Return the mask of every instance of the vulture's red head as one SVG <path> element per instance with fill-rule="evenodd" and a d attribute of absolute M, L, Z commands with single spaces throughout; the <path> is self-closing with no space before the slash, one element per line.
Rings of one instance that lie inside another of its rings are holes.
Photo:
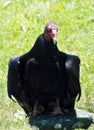
<path fill-rule="evenodd" d="M 47 41 L 51 41 L 49 40 L 53 39 L 53 42 L 56 43 L 56 36 L 58 29 L 58 27 L 56 23 L 54 22 L 50 22 L 46 24 L 44 31 L 44 36 Z"/>

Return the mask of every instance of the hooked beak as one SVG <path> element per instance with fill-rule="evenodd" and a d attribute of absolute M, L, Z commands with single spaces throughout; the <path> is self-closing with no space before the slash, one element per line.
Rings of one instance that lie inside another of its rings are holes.
<path fill-rule="evenodd" d="M 54 44 L 58 43 L 56 42 L 56 38 L 52 38 Z"/>
<path fill-rule="evenodd" d="M 56 44 L 56 32 L 54 33 L 52 33 L 51 36 L 54 44 Z"/>

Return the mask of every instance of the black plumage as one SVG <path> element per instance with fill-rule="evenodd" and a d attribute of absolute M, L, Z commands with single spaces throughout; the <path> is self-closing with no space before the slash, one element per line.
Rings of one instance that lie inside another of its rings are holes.
<path fill-rule="evenodd" d="M 64 111 L 62 110 L 69 109 L 67 110 L 74 109 L 74 107 L 76 98 L 78 95 L 78 100 L 80 99 L 81 93 L 80 83 L 79 79 L 80 65 L 80 61 L 79 57 L 72 55 L 70 55 L 60 51 L 58 48 L 53 35 L 50 35 L 53 28 L 54 27 L 57 31 L 57 26 L 56 24 L 52 22 L 53 23 L 48 23 L 45 28 L 44 33 L 38 37 L 32 49 L 27 53 L 22 56 L 10 59 L 9 63 L 8 78 L 8 94 L 11 99 L 13 95 L 14 96 L 18 102 L 25 111 L 27 115 L 34 115 L 46 113 L 60 113 Z M 50 33 L 48 36 L 47 34 L 48 25 L 52 25 L 50 29 Z"/>

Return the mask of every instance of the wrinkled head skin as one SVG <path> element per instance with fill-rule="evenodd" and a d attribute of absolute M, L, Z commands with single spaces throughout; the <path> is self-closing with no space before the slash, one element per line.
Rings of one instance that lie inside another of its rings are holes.
<path fill-rule="evenodd" d="M 58 27 L 56 23 L 54 22 L 50 22 L 48 23 L 47 23 L 44 29 L 44 36 L 47 41 L 51 41 L 49 40 L 53 39 L 53 42 L 56 43 L 56 37 L 58 29 Z"/>

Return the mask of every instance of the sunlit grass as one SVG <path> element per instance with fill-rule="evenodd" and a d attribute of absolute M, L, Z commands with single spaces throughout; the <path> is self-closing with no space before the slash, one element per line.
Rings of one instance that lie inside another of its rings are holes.
<path fill-rule="evenodd" d="M 27 130 L 31 129 L 27 122 L 28 120 L 29 119 L 25 119 L 25 115 L 23 112 L 21 116 L 22 120 L 19 116 L 19 111 L 22 112 L 24 111 L 18 106 L 20 105 L 13 103 L 15 102 L 10 101 L 7 95 L 7 76 L 8 62 L 11 57 L 24 54 L 25 53 L 31 49 L 38 35 L 42 33 L 45 23 L 49 21 L 56 21 L 59 27 L 58 38 L 57 37 L 58 45 L 59 49 L 63 51 L 68 53 L 77 55 L 80 57 L 81 61 L 81 74 L 80 80 L 81 78 L 82 96 L 80 102 L 76 102 L 76 108 L 79 108 L 87 110 L 94 113 L 94 1 L 92 0 L 72 0 L 74 1 L 66 0 L 61 1 L 53 0 L 47 0 L 49 1 L 41 0 L 27 0 L 29 1 L 23 0 L 1 0 L 0 3 L 0 129 L 3 130 Z M 89 129 L 93 130 L 93 126 Z"/>

